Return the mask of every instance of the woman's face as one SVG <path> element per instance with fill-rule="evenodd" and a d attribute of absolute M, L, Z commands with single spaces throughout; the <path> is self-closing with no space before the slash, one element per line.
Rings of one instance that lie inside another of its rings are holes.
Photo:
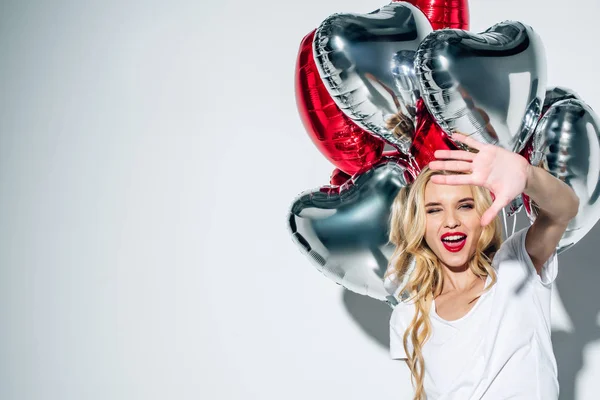
<path fill-rule="evenodd" d="M 468 262 L 475 252 L 477 243 L 483 229 L 480 224 L 480 217 L 476 211 L 471 187 L 467 185 L 456 186 L 452 185 L 439 185 L 429 181 L 426 185 L 425 194 L 426 229 L 425 236 L 426 242 L 442 263 L 449 267 L 462 267 Z"/>

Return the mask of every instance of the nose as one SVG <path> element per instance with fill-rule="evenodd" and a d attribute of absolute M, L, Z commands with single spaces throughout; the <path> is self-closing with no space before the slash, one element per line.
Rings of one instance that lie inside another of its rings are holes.
<path fill-rule="evenodd" d="M 450 211 L 446 213 L 444 222 L 446 227 L 450 229 L 453 229 L 460 225 L 460 221 L 459 220 L 453 211 Z"/>

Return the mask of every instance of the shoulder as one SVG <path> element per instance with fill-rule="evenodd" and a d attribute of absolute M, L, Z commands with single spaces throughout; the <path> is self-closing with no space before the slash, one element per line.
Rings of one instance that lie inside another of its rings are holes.
<path fill-rule="evenodd" d="M 518 231 L 513 234 L 503 241 L 500 247 L 494 256 L 492 262 L 493 266 L 497 268 L 499 265 L 501 263 L 508 260 L 514 260 L 518 258 L 518 254 L 521 242 L 525 243 L 524 240 L 527 228 Z"/>
<path fill-rule="evenodd" d="M 408 326 L 414 315 L 415 309 L 415 304 L 411 302 L 407 301 L 400 301 L 394 308 L 391 315 L 390 320 L 390 326 L 399 332 L 404 331 Z"/>
<path fill-rule="evenodd" d="M 502 244 L 492 261 L 492 265 L 500 274 L 507 272 L 502 270 L 501 265 L 505 265 L 505 269 L 507 269 L 508 262 L 513 262 L 512 265 L 517 265 L 520 272 L 525 273 L 528 278 L 545 286 L 549 286 L 555 279 L 557 275 L 557 251 L 543 264 L 541 277 L 537 272 L 533 262 L 527 251 L 525 243 L 526 243 L 527 234 L 531 226 L 528 226 L 516 232 L 507 238 Z"/>
<path fill-rule="evenodd" d="M 403 341 L 404 334 L 407 330 L 412 318 L 412 313 L 414 313 L 414 304 L 400 301 L 394 308 L 391 315 L 390 320 L 389 339 L 390 337 L 390 354 L 392 359 L 407 359 L 407 355 L 404 346 L 404 339 Z M 412 351 L 412 345 L 409 339 L 407 343 L 409 351 Z"/>

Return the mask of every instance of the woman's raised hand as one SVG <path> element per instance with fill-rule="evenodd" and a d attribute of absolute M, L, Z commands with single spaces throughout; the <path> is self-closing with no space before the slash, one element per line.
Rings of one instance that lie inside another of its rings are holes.
<path fill-rule="evenodd" d="M 495 198 L 493 204 L 481 217 L 481 225 L 486 226 L 494 219 L 496 215 L 518 195 L 522 193 L 525 189 L 531 166 L 524 157 L 498 146 L 479 142 L 466 135 L 455 133 L 451 136 L 454 141 L 460 142 L 478 151 L 477 153 L 460 150 L 436 150 L 434 155 L 438 160 L 429 162 L 429 168 L 433 170 L 462 171 L 469 174 L 443 175 L 435 175 L 431 177 L 431 181 L 436 184 L 459 185 L 472 185 L 483 186 L 492 192 Z"/>

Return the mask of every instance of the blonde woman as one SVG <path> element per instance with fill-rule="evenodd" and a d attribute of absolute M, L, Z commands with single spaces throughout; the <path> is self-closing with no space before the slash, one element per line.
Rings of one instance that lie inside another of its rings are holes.
<path fill-rule="evenodd" d="M 390 352 L 393 359 L 405 360 L 410 371 L 416 400 L 525 399 L 558 400 L 557 367 L 550 336 L 550 304 L 552 283 L 557 275 L 557 246 L 570 221 L 578 212 L 579 200 L 571 188 L 541 168 L 532 166 L 521 156 L 494 145 L 483 144 L 463 135 L 455 134 L 452 138 L 467 145 L 475 151 L 437 150 L 433 161 L 421 173 L 413 184 L 401 190 L 394 201 L 391 218 L 390 241 L 397 246 L 388 273 L 402 279 L 413 257 L 415 262 L 404 292 L 410 295 L 394 308 L 390 321 Z M 503 242 L 498 212 L 520 193 L 528 194 L 539 209 L 538 217 L 532 225 L 515 233 Z"/>

